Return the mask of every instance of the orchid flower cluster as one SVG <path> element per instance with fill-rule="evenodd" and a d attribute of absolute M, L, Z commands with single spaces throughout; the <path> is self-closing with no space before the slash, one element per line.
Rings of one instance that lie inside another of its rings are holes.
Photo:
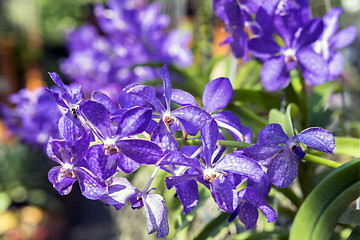
<path fill-rule="evenodd" d="M 60 67 L 63 73 L 67 75 L 75 87 L 81 85 L 85 95 L 89 95 L 93 90 L 100 90 L 107 93 L 112 98 L 118 98 L 122 88 L 131 83 L 156 79 L 160 77 L 158 69 L 141 65 L 149 62 L 175 64 L 181 67 L 188 67 L 192 62 L 192 53 L 187 45 L 190 40 L 189 34 L 176 28 L 166 33 L 165 31 L 170 22 L 169 16 L 160 13 L 161 9 L 160 4 L 155 2 L 149 5 L 142 0 L 133 1 L 129 0 L 122 1 L 112 0 L 107 2 L 108 8 L 99 3 L 95 7 L 94 12 L 98 25 L 85 25 L 70 32 L 67 36 L 67 45 L 69 52 L 69 56 L 61 61 Z M 15 106 L 11 108 L 6 105 L 2 105 L 0 111 L 1 115 L 10 131 L 24 142 L 39 148 L 44 148 L 50 136 L 58 132 L 57 121 L 62 114 L 62 109 L 57 107 L 57 105 L 43 86 L 33 90 L 23 89 L 9 97 L 9 102 Z"/>
<path fill-rule="evenodd" d="M 218 140 L 223 140 L 225 131 L 231 132 L 234 140 L 252 142 L 251 130 L 241 124 L 237 116 L 226 110 L 221 111 L 231 100 L 233 92 L 229 79 L 225 78 L 217 78 L 207 84 L 204 91 L 202 104 L 204 109 L 200 108 L 193 96 L 185 91 L 172 88 L 169 71 L 166 65 L 159 70 L 163 81 L 164 95 L 159 100 L 153 87 L 137 84 L 133 84 L 126 87 L 116 103 L 103 93 L 94 91 L 90 100 L 85 100 L 81 88 L 73 89 L 64 84 L 56 73 L 50 73 L 51 78 L 63 90 L 59 92 L 47 89 L 64 111 L 58 123 L 60 138 L 50 138 L 47 147 L 47 155 L 61 166 L 52 167 L 47 177 L 58 192 L 63 195 L 69 194 L 74 183 L 78 181 L 82 194 L 88 199 L 99 200 L 120 210 L 128 201 L 133 209 L 145 208 L 149 234 L 157 231 L 157 237 L 162 238 L 167 237 L 169 230 L 166 205 L 161 195 L 156 194 L 151 186 L 153 180 L 160 169 L 167 172 L 172 176 L 167 177 L 165 183 L 168 189 L 175 188 L 176 194 L 182 203 L 184 215 L 195 208 L 199 200 L 198 183 L 202 184 L 209 189 L 215 202 L 221 210 L 230 214 L 229 223 L 238 216 L 248 229 L 255 226 L 258 218 L 258 209 L 265 214 L 268 222 L 276 221 L 276 212 L 265 200 L 273 183 L 276 187 L 286 187 L 296 179 L 299 161 L 305 156 L 300 143 L 322 152 L 332 153 L 335 147 L 334 138 L 331 133 L 320 128 L 308 128 L 290 139 L 279 124 L 271 124 L 262 129 L 259 134 L 257 143 L 249 147 L 228 153 Z M 155 165 L 155 170 L 144 188 L 135 187 L 125 178 L 119 176 L 118 172 L 131 173 L 142 165 Z M 180 146 L 173 135 L 181 131 L 182 141 L 186 142 L 188 138 L 201 139 L 202 146 Z M 173 109 L 172 102 L 181 107 Z"/>
<path fill-rule="evenodd" d="M 94 9 L 94 13 L 96 20 L 97 26 L 88 24 L 76 29 L 69 33 L 67 38 L 69 55 L 60 65 L 62 72 L 67 75 L 70 80 L 83 87 L 83 91 L 88 94 L 95 90 L 101 89 L 105 92 L 111 93 L 116 90 L 120 90 L 127 85 L 133 82 L 142 82 L 152 80 L 159 77 L 158 69 L 147 66 L 138 66 L 149 62 L 160 63 L 176 64 L 181 67 L 188 67 L 192 62 L 192 54 L 187 45 L 190 40 L 190 35 L 184 31 L 178 29 L 174 29 L 166 33 L 166 29 L 170 22 L 170 18 L 166 15 L 160 13 L 161 9 L 160 4 L 155 2 L 147 6 L 143 0 L 135 1 L 127 0 L 123 1 L 111 0 L 107 2 L 108 8 L 101 4 L 97 4 Z"/>
<path fill-rule="evenodd" d="M 290 82 L 290 72 L 299 67 L 306 82 L 313 86 L 322 84 L 339 76 L 343 70 L 343 58 L 337 50 L 345 47 L 352 43 L 357 35 L 356 26 L 349 26 L 338 32 L 338 20 L 343 10 L 336 8 L 332 8 L 321 18 L 312 18 L 308 0 L 287 1 L 283 0 L 238 0 L 214 0 L 214 8 L 217 15 L 226 25 L 225 30 L 230 34 L 222 44 L 230 44 L 232 51 L 237 58 L 247 59 L 249 53 L 263 62 L 262 69 L 260 75 L 261 81 L 266 90 L 273 91 L 286 88 Z"/>
<path fill-rule="evenodd" d="M 7 128 L 23 142 L 30 144 L 35 147 L 39 148 L 46 146 L 49 136 L 57 136 L 58 132 L 57 120 L 61 117 L 62 114 L 56 103 L 44 88 L 38 88 L 32 91 L 27 89 L 22 89 L 16 93 L 9 96 L 8 101 L 16 107 L 12 108 L 4 104 L 1 104 L 0 109 L 0 114 L 3 118 Z"/>

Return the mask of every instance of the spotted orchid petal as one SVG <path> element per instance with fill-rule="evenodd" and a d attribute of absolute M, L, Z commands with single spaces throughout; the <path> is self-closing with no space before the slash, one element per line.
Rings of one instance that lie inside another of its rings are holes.
<path fill-rule="evenodd" d="M 83 169 L 75 167 L 74 170 L 76 176 L 78 180 L 81 191 L 83 195 L 84 196 L 89 199 L 93 200 L 97 200 L 98 199 L 102 196 L 107 193 L 107 188 L 105 184 L 101 181 L 97 179 L 93 176 L 87 171 Z"/>
<path fill-rule="evenodd" d="M 156 144 L 152 142 L 146 140 L 138 139 L 121 139 L 116 142 L 116 146 L 128 157 L 137 162 L 141 164 L 154 164 L 158 161 L 160 160 L 163 155 L 163 153 L 160 147 Z"/>
<path fill-rule="evenodd" d="M 211 195 L 212 193 L 213 198 L 219 207 L 221 209 L 226 212 L 233 212 L 236 208 L 238 204 L 238 200 L 237 193 L 236 189 L 232 182 L 229 181 L 226 177 L 222 176 L 220 176 L 215 179 L 210 185 Z"/>
<path fill-rule="evenodd" d="M 169 71 L 167 65 L 165 64 L 160 70 L 160 74 L 162 78 L 163 82 L 164 89 L 164 93 L 166 104 L 166 108 L 168 111 L 171 110 L 171 91 L 172 87 L 170 77 Z"/>
<path fill-rule="evenodd" d="M 219 134 L 218 126 L 215 120 L 211 119 L 212 120 L 205 121 L 204 125 L 200 129 L 200 133 L 203 145 L 203 151 L 204 159 L 206 166 L 211 166 L 212 158 L 213 153 L 215 152 L 217 140 L 218 140 Z"/>
<path fill-rule="evenodd" d="M 329 132 L 321 128 L 313 127 L 315 128 L 310 128 L 306 129 L 299 134 L 293 137 L 292 140 L 297 142 L 301 142 L 310 147 L 318 151 L 332 154 L 334 149 L 335 149 L 335 140 L 332 134 Z"/>
<path fill-rule="evenodd" d="M 141 98 L 150 104 L 156 109 L 159 114 L 163 115 L 166 111 L 164 107 L 160 101 L 156 96 L 156 93 L 154 88 L 149 86 L 139 85 L 141 84 L 136 84 L 127 89 L 127 93 L 129 93 L 136 96 Z"/>
<path fill-rule="evenodd" d="M 285 150 L 281 152 L 274 156 L 273 160 L 270 162 L 267 173 L 272 183 L 276 186 L 282 188 L 286 187 L 292 183 L 296 177 L 298 173 L 298 165 L 299 165 L 297 157 L 288 150 L 286 148 Z"/>
<path fill-rule="evenodd" d="M 161 196 L 157 194 L 153 194 L 149 193 L 147 195 L 143 194 L 143 199 L 146 216 L 148 228 L 148 233 L 150 234 L 156 232 L 157 232 L 156 237 L 160 238 L 164 238 L 168 235 L 169 231 L 169 229 L 167 217 L 167 209 L 165 203 L 165 202 Z"/>
<path fill-rule="evenodd" d="M 194 180 L 191 180 L 175 185 L 175 189 L 178 196 L 183 206 L 183 213 L 185 214 L 189 212 L 196 207 L 197 204 L 199 200 L 199 196 L 197 182 Z"/>
<path fill-rule="evenodd" d="M 216 171 L 226 171 L 241 175 L 249 178 L 257 182 L 261 181 L 262 177 L 264 173 L 260 165 L 254 161 L 242 154 L 237 152 L 233 152 L 224 156 L 219 162 L 217 162 L 213 168 Z"/>
<path fill-rule="evenodd" d="M 146 130 L 151 119 L 152 115 L 152 111 L 150 108 L 144 107 L 135 107 L 128 110 L 124 113 L 122 115 L 120 120 L 118 124 L 118 128 L 116 134 L 122 137 L 140 134 L 141 133 Z"/>
<path fill-rule="evenodd" d="M 57 166 L 52 168 L 51 168 L 48 174 L 48 178 L 49 180 L 53 185 L 53 186 L 61 195 L 65 195 L 69 194 L 72 189 L 72 186 L 75 182 L 77 180 L 75 176 L 74 177 L 70 174 L 69 176 L 63 176 L 62 168 L 61 166 Z"/>
<path fill-rule="evenodd" d="M 245 200 L 255 207 L 262 211 L 265 215 L 269 223 L 274 222 L 276 219 L 276 213 L 274 209 L 260 196 L 258 192 L 255 188 L 248 187 L 239 191 L 238 194 L 239 199 L 241 199 Z"/>

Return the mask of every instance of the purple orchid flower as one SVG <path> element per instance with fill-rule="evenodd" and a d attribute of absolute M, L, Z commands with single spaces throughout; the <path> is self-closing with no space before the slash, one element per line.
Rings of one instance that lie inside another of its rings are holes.
<path fill-rule="evenodd" d="M 289 27 L 286 17 L 278 16 L 274 18 L 274 24 L 277 34 L 280 35 L 284 42 L 284 47 L 280 47 L 273 39 L 265 37 L 254 38 L 249 43 L 249 47 L 253 55 L 263 60 L 264 62 L 260 75 L 261 81 L 266 90 L 271 91 L 275 91 L 287 87 L 290 82 L 290 71 L 295 70 L 298 64 L 305 79 L 310 85 L 318 85 L 328 81 L 328 66 L 322 57 L 313 51 L 311 44 L 317 40 L 321 34 L 323 29 L 323 21 L 319 18 L 315 18 L 306 24 L 303 28 L 299 28 L 295 31 Z"/>
<path fill-rule="evenodd" d="M 107 162 L 108 164 L 112 163 L 112 167 L 116 168 L 116 163 L 124 172 L 129 173 L 137 169 L 142 164 L 155 164 L 162 156 L 162 151 L 158 145 L 149 141 L 132 137 L 145 131 L 151 119 L 151 109 L 146 107 L 134 107 L 123 111 L 122 109 L 118 110 L 113 109 L 111 102 L 104 102 L 107 98 L 106 95 L 97 94 L 92 96 L 95 97 L 98 101 L 104 100 L 100 103 L 92 100 L 85 101 L 81 104 L 79 110 L 86 120 L 87 123 L 92 131 L 102 143 L 102 151 L 106 154 L 102 157 L 107 157 Z"/>
<path fill-rule="evenodd" d="M 106 6 L 102 4 L 97 4 L 94 9 L 94 13 L 97 22 L 97 26 L 86 25 L 76 29 L 68 35 L 67 39 L 69 51 L 69 57 L 63 60 L 61 64 L 62 71 L 73 81 L 82 85 L 86 94 L 90 94 L 91 92 L 100 88 L 105 88 L 109 83 L 117 89 L 121 89 L 130 84 L 135 82 L 139 83 L 155 79 L 160 75 L 154 67 L 138 65 L 153 62 L 159 62 L 178 65 L 182 67 L 188 67 L 192 62 L 192 54 L 188 46 L 190 38 L 189 34 L 177 29 L 167 31 L 170 20 L 168 16 L 161 13 L 161 6 L 158 2 L 147 5 L 143 4 L 134 4 L 134 2 L 129 0 L 122 1 L 110 0 Z"/>
<path fill-rule="evenodd" d="M 289 30 L 296 33 L 297 29 L 303 27 L 312 19 L 310 6 L 308 0 L 295 0 L 291 1 L 283 0 L 267 0 L 262 2 L 256 14 L 256 22 L 261 28 L 260 32 L 262 36 L 270 36 L 275 32 L 274 25 L 274 19 L 280 16 L 285 18 L 285 21 Z"/>
<path fill-rule="evenodd" d="M 64 93 L 60 94 L 52 90 L 47 88 L 46 90 L 51 93 L 55 100 L 59 105 L 65 109 L 65 111 L 70 112 L 74 115 L 75 118 L 77 118 L 77 111 L 79 107 L 79 103 L 83 100 L 84 96 L 84 95 L 81 89 L 81 86 L 74 90 L 74 91 L 68 86 L 64 84 L 60 78 L 57 73 L 53 72 L 54 73 L 49 73 L 50 76 L 54 82 L 63 92 Z"/>
<path fill-rule="evenodd" d="M 159 166 L 168 165 L 173 165 L 186 166 L 190 167 L 187 173 L 180 176 L 167 177 L 166 182 L 167 186 L 169 189 L 181 183 L 187 182 L 191 184 L 189 181 L 194 180 L 198 181 L 210 188 L 213 197 L 215 201 L 222 210 L 226 212 L 233 212 L 238 205 L 238 198 L 235 184 L 227 178 L 228 173 L 238 175 L 240 175 L 253 180 L 256 182 L 260 182 L 264 173 L 261 167 L 254 161 L 245 156 L 240 152 L 235 152 L 228 154 L 219 160 L 217 161 L 218 154 L 220 150 L 216 145 L 219 136 L 219 132 L 217 124 L 214 119 L 206 121 L 200 131 L 203 144 L 203 158 L 205 165 L 201 164 L 199 160 L 195 158 L 190 158 L 179 152 L 171 152 L 163 157 L 158 164 Z M 182 203 L 193 203 L 185 198 L 189 198 L 189 200 L 198 199 L 198 196 L 192 196 L 197 193 L 197 191 L 188 189 L 182 189 L 188 193 L 184 193 L 178 192 L 178 194 L 183 196 Z M 195 206 L 184 206 L 184 210 Z"/>
<path fill-rule="evenodd" d="M 247 147 L 244 151 L 245 155 L 257 161 L 268 168 L 267 173 L 271 181 L 275 186 L 283 188 L 291 184 L 297 176 L 298 170 L 298 161 L 302 159 L 305 155 L 301 147 L 297 142 L 300 142 L 318 151 L 332 154 L 335 147 L 335 141 L 333 135 L 329 132 L 321 128 L 309 128 L 294 136 L 290 139 L 286 133 L 283 130 L 280 124 L 273 123 L 275 124 L 270 124 L 261 130 L 258 136 L 257 144 Z"/>
<path fill-rule="evenodd" d="M 106 185 L 99 179 L 96 176 L 90 169 L 77 165 L 84 158 L 88 151 L 90 142 L 90 135 L 76 126 L 65 114 L 59 121 L 59 130 L 64 139 L 58 140 L 50 138 L 48 144 L 47 153 L 50 158 L 62 166 L 53 167 L 49 172 L 48 175 L 49 180 L 57 191 L 62 195 L 69 194 L 72 188 L 73 183 L 78 180 L 82 193 L 86 198 L 94 200 L 99 199 L 107 190 Z"/>
<path fill-rule="evenodd" d="M 256 13 L 260 5 L 263 0 L 253 0 L 249 1 L 243 0 L 238 1 L 230 0 L 214 0 L 214 10 L 216 14 L 225 24 L 225 29 L 230 35 L 220 44 L 230 44 L 232 50 L 236 58 L 244 58 L 244 61 L 246 61 L 248 57 L 248 44 L 249 36 L 258 33 L 258 27 L 252 19 L 250 15 Z"/>
<path fill-rule="evenodd" d="M 108 194 L 103 195 L 100 200 L 109 205 L 113 205 L 116 209 L 116 210 L 120 210 L 125 204 L 127 202 L 131 203 L 133 209 L 139 209 L 143 207 L 145 210 L 149 234 L 157 232 L 156 237 L 163 238 L 167 236 L 169 232 L 169 229 L 167 217 L 167 209 L 165 203 L 163 199 L 160 195 L 149 193 L 152 189 L 144 191 L 140 191 L 133 186 L 127 179 L 118 177 L 114 179 L 112 183 L 109 187 Z"/>
<path fill-rule="evenodd" d="M 314 51 L 321 55 L 326 62 L 329 66 L 329 79 L 331 80 L 336 78 L 342 73 L 344 65 L 342 55 L 335 50 L 343 48 L 349 45 L 353 42 L 357 35 L 357 30 L 355 26 L 350 26 L 345 28 L 338 32 L 338 21 L 342 11 L 340 8 L 332 8 L 323 16 L 324 30 L 322 34 L 319 39 L 315 42 L 313 44 Z"/>
<path fill-rule="evenodd" d="M 57 122 L 61 116 L 61 112 L 53 98 L 44 88 L 40 87 L 32 91 L 26 89 L 22 89 L 17 93 L 13 94 L 8 97 L 9 102 L 10 102 L 16 106 L 12 108 L 2 104 L 0 106 L 0 114 L 8 127 L 14 135 L 16 135 L 21 141 L 32 144 L 33 146 L 45 148 L 50 136 L 57 137 L 59 136 Z"/>
<path fill-rule="evenodd" d="M 171 132 L 174 133 L 176 129 L 181 129 L 183 134 L 183 138 L 186 139 L 188 131 L 191 135 L 195 135 L 197 132 L 197 128 L 201 127 L 205 120 L 211 119 L 210 115 L 198 107 L 190 105 L 179 108 L 175 110 L 171 111 L 171 86 L 170 75 L 166 64 L 161 68 L 160 73 L 163 81 L 165 102 L 166 102 L 166 109 L 161 102 L 156 96 L 154 88 L 147 86 L 137 84 L 129 88 L 127 92 L 142 98 L 147 102 L 152 105 L 155 109 L 160 115 L 161 120 L 155 128 L 154 131 L 160 131 L 156 128 L 164 128 L 164 124 L 165 125 L 170 128 Z M 171 134 L 168 138 L 170 138 Z"/>
<path fill-rule="evenodd" d="M 276 221 L 276 213 L 272 207 L 261 197 L 255 189 L 251 187 L 248 187 L 243 189 L 238 192 L 239 204 L 235 211 L 231 213 L 231 215 L 228 221 L 231 222 L 238 216 L 241 221 L 245 224 L 246 229 L 249 229 L 256 225 L 257 220 L 259 215 L 257 209 L 261 210 L 265 215 L 269 223 Z"/>
<path fill-rule="evenodd" d="M 215 79 L 211 81 L 205 86 L 202 97 L 202 101 L 204 110 L 211 115 L 212 118 L 217 122 L 218 126 L 224 128 L 230 132 L 234 138 L 238 141 L 252 142 L 252 131 L 246 126 L 242 125 L 238 117 L 230 111 L 226 110 L 218 111 L 225 108 L 230 102 L 233 96 L 233 89 L 230 80 L 227 78 L 221 77 Z M 173 89 L 171 93 L 171 97 L 172 101 L 178 104 L 183 106 L 188 105 L 198 106 L 198 105 L 194 97 L 190 94 L 182 90 L 178 89 Z"/>

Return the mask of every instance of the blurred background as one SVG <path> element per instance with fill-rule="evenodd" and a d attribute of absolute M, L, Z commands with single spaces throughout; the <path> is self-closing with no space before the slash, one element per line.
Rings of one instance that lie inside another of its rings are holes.
<path fill-rule="evenodd" d="M 41 146 L 23 141 L 15 136 L 0 118 L 0 239 L 132 239 L 140 239 L 147 238 L 146 220 L 142 211 L 133 211 L 129 208 L 117 212 L 98 201 L 87 200 L 82 196 L 77 184 L 69 195 L 60 197 L 47 178 L 47 173 L 54 163 L 47 158 Z M 2 105 L 15 106 L 7 97 L 23 88 L 31 91 L 43 86 L 47 87 L 53 84 L 47 72 L 58 72 L 64 82 L 72 82 L 61 70 L 60 66 L 69 55 L 68 44 L 66 37 L 72 30 L 87 24 L 98 25 L 94 12 L 96 3 L 106 3 L 106 1 L 82 0 L 0 0 L 0 98 Z M 229 75 L 227 65 L 234 61 L 228 45 L 218 46 L 226 37 L 223 24 L 214 14 L 211 0 L 170 0 L 148 1 L 135 0 L 140 4 L 161 3 L 161 13 L 170 16 L 170 24 L 165 28 L 167 32 L 177 27 L 192 33 L 188 46 L 193 54 L 192 64 L 186 67 L 201 71 L 209 68 L 212 59 L 226 55 L 230 56 L 211 71 L 199 85 L 203 87 L 207 82 L 216 76 Z M 334 95 L 333 104 L 345 104 L 346 115 L 349 125 L 343 127 L 352 132 L 352 136 L 359 136 L 359 122 L 360 82 L 359 78 L 360 56 L 360 42 L 357 38 L 352 45 L 342 50 L 345 61 L 344 84 L 340 86 L 344 89 L 345 95 Z M 314 16 L 323 16 L 329 7 L 337 6 L 343 9 L 343 14 L 340 19 L 340 28 L 354 24 L 360 30 L 360 0 L 322 1 L 310 0 Z M 211 212 L 198 215 L 199 227 L 212 217 Z M 143 170 L 142 176 L 151 174 L 151 170 Z M 139 228 L 135 228 L 131 225 L 134 221 Z M 242 64 L 240 59 L 235 64 Z"/>

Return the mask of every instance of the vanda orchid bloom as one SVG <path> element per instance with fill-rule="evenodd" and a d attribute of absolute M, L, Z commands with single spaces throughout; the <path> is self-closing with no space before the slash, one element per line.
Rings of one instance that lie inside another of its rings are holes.
<path fill-rule="evenodd" d="M 274 123 L 263 128 L 258 135 L 257 143 L 245 149 L 244 154 L 257 161 L 258 163 L 267 167 L 267 173 L 272 183 L 276 186 L 281 188 L 286 187 L 292 183 L 298 174 L 298 161 L 302 159 L 305 155 L 301 147 L 297 142 L 300 142 L 318 151 L 332 154 L 335 147 L 335 141 L 333 135 L 329 132 L 321 128 L 309 128 L 294 136 L 290 139 L 286 133 L 283 130 L 280 124 Z"/>

